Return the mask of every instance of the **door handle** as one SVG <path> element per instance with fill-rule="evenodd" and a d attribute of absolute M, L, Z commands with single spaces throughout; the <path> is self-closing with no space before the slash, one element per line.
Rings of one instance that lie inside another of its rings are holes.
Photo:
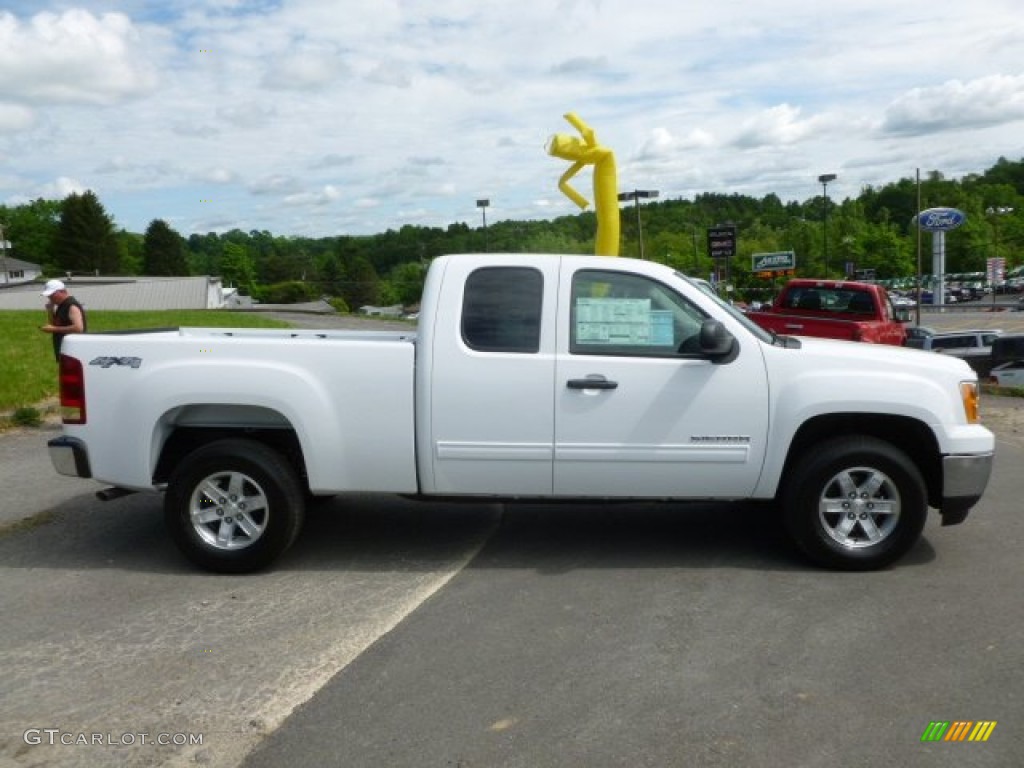
<path fill-rule="evenodd" d="M 586 378 L 578 379 L 571 379 L 567 381 L 567 387 L 571 389 L 588 390 L 586 389 L 607 390 L 613 390 L 617 388 L 618 382 L 607 380 L 603 375 L 595 374 L 590 374 Z"/>

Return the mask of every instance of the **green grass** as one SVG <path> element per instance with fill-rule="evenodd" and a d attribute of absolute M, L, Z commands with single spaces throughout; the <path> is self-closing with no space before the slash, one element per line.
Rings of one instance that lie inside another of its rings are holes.
<path fill-rule="evenodd" d="M 50 335 L 37 330 L 45 321 L 44 311 L 0 311 L 0 414 L 20 408 L 36 406 L 57 394 L 57 373 Z M 289 327 L 288 324 L 259 314 L 229 313 L 221 311 L 185 310 L 164 311 L 88 311 L 89 332 L 150 328 L 163 328 L 184 326 L 203 327 L 261 327 L 278 328 Z"/>
<path fill-rule="evenodd" d="M 987 394 L 1014 397 L 1024 397 L 1024 387 L 1019 387 L 999 386 L 994 384 L 982 383 L 981 388 L 983 394 Z"/>

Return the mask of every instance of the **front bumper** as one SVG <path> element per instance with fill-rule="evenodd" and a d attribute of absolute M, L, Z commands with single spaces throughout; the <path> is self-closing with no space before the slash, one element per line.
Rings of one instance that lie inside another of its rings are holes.
<path fill-rule="evenodd" d="M 966 518 L 969 511 L 980 499 L 988 483 L 992 469 L 994 454 L 990 452 L 986 454 L 952 455 L 943 457 L 943 496 L 940 510 L 943 526 L 961 524 Z"/>
<path fill-rule="evenodd" d="M 87 448 L 84 442 L 76 437 L 61 436 L 48 441 L 47 445 L 51 463 L 58 474 L 74 477 L 88 478 L 92 477 Z"/>

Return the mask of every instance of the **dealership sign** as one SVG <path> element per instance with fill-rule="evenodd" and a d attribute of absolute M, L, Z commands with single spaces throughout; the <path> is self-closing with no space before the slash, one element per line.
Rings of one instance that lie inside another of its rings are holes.
<path fill-rule="evenodd" d="M 736 252 L 736 226 L 720 226 L 707 229 L 707 239 L 709 256 L 713 258 L 730 258 L 735 256 Z"/>
<path fill-rule="evenodd" d="M 938 207 L 922 211 L 918 218 L 920 228 L 926 231 L 935 232 L 943 232 L 950 231 L 959 227 L 966 222 L 966 214 L 956 208 Z"/>
<path fill-rule="evenodd" d="M 795 251 L 784 251 L 782 252 L 758 253 L 753 254 L 752 261 L 752 271 L 756 272 L 794 270 L 796 265 Z"/>

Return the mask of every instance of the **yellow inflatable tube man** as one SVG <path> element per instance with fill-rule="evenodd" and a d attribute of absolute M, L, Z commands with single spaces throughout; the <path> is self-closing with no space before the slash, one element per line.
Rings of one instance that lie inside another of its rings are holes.
<path fill-rule="evenodd" d="M 617 256 L 619 251 L 619 214 L 617 190 L 617 174 L 614 153 L 608 148 L 598 144 L 593 130 L 574 113 L 569 112 L 563 117 L 578 130 L 582 138 L 563 134 L 554 134 L 547 146 L 548 154 L 574 163 L 559 179 L 559 189 L 583 210 L 590 203 L 567 182 L 586 165 L 594 165 L 593 182 L 597 228 L 595 247 L 595 255 Z"/>

